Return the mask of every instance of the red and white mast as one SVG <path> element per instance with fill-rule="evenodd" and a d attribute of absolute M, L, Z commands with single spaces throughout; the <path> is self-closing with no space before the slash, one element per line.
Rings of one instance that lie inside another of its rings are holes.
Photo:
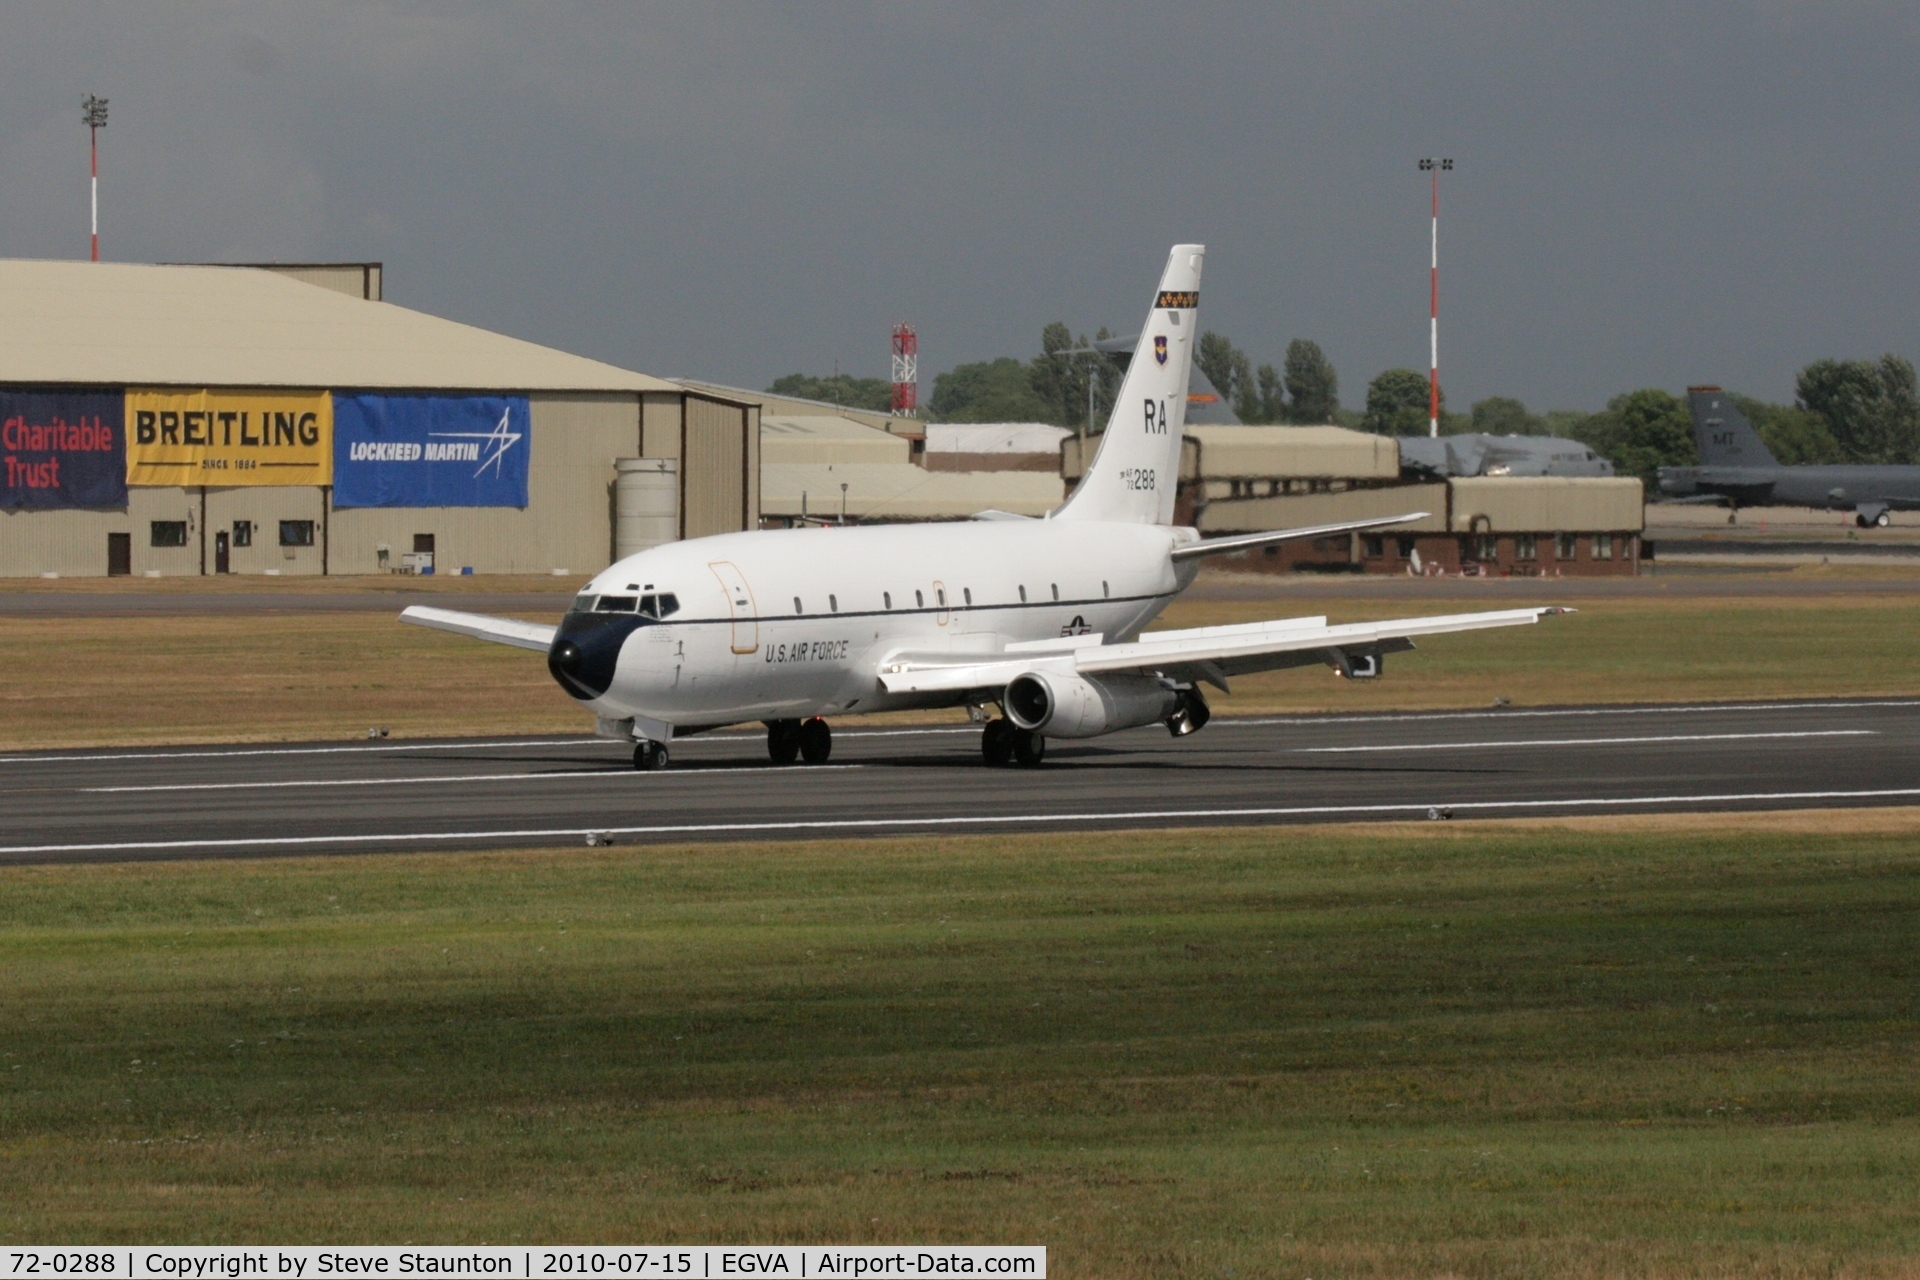
<path fill-rule="evenodd" d="M 914 326 L 902 323 L 895 326 L 892 333 L 891 396 L 891 415 L 898 417 L 917 417 L 917 334 Z"/>
<path fill-rule="evenodd" d="M 1438 357 L 1437 326 L 1438 302 L 1437 230 L 1438 214 L 1438 178 L 1440 170 L 1452 170 L 1453 162 L 1450 158 L 1427 158 L 1419 161 L 1419 168 L 1431 174 L 1430 325 L 1430 381 L 1429 418 L 1430 436 L 1437 437 L 1440 411 L 1440 394 L 1437 375 Z"/>
<path fill-rule="evenodd" d="M 83 117 L 90 129 L 91 217 L 91 261 L 99 262 L 97 134 L 107 123 L 108 99 L 90 95 L 84 100 Z"/>

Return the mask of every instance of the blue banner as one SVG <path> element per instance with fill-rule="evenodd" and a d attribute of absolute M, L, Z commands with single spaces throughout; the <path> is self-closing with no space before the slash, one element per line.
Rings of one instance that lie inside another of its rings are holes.
<path fill-rule="evenodd" d="M 125 394 L 122 390 L 73 393 L 0 392 L 0 509 L 95 508 L 127 507 L 126 454 L 123 426 Z"/>
<path fill-rule="evenodd" d="M 334 393 L 333 399 L 335 507 L 421 507 L 528 506 L 528 461 L 531 447 L 530 406 L 527 397 L 455 397 Z"/>

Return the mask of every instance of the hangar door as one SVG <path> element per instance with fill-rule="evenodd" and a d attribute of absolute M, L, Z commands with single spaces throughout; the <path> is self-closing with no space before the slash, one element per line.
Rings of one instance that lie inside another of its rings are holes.
<path fill-rule="evenodd" d="M 753 502 L 758 456 L 753 410 L 746 406 L 688 395 L 685 401 L 680 454 L 681 498 L 681 538 L 692 538 L 753 528 L 756 524 Z"/>

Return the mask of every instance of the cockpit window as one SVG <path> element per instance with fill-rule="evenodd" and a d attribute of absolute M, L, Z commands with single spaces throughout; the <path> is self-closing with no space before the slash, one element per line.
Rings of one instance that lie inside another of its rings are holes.
<path fill-rule="evenodd" d="M 577 596 L 570 609 L 574 613 L 583 613 L 592 612 L 598 599 L 598 595 L 584 593 Z"/>
<path fill-rule="evenodd" d="M 628 596 L 602 595 L 599 600 L 594 612 L 613 613 L 629 613 L 635 611 L 638 601 L 636 596 Z"/>
<path fill-rule="evenodd" d="M 677 596 L 671 593 L 663 593 L 658 598 L 658 612 L 657 616 L 663 619 L 672 616 L 679 611 L 680 607 Z"/>
<path fill-rule="evenodd" d="M 666 618 L 677 612 L 679 608 L 677 597 L 670 593 L 655 595 L 651 594 L 640 596 L 637 612 L 645 616 L 656 618 Z"/>

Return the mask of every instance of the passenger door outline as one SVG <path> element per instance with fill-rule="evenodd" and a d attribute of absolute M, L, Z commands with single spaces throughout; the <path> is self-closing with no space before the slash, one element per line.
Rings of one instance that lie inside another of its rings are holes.
<path fill-rule="evenodd" d="M 710 562 L 709 567 L 721 584 L 727 600 L 731 622 L 731 651 L 737 655 L 751 654 L 758 650 L 757 606 L 749 585 L 740 570 L 731 561 Z"/>

